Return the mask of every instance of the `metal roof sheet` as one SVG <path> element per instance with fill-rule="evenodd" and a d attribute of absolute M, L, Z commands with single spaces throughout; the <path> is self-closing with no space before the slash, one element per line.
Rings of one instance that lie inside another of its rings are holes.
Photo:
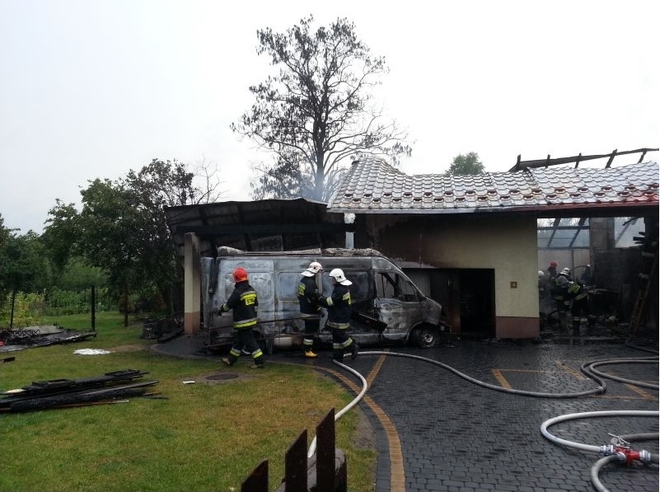
<path fill-rule="evenodd" d="M 658 204 L 658 164 L 652 161 L 613 168 L 577 168 L 570 166 L 528 169 L 514 172 L 494 172 L 475 175 L 451 175 L 435 174 L 407 175 L 378 158 L 368 157 L 354 162 L 329 204 L 328 212 L 377 213 L 450 213 L 483 212 L 552 208 L 568 209 L 590 207 L 624 206 L 629 204 L 650 206 Z"/>

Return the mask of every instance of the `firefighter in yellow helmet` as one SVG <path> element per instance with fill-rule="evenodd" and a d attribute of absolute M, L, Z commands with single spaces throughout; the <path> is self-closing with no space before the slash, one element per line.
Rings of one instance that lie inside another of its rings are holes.
<path fill-rule="evenodd" d="M 336 268 L 329 273 L 333 283 L 334 288 L 331 296 L 326 298 L 320 297 L 319 302 L 322 306 L 327 308 L 328 314 L 327 326 L 332 329 L 333 349 L 333 359 L 341 362 L 346 351 L 350 351 L 352 360 L 357 356 L 359 347 L 355 341 L 348 335 L 347 331 L 350 327 L 350 322 L 352 311 L 352 300 L 349 286 L 353 283 L 345 277 L 343 270 Z"/>
<path fill-rule="evenodd" d="M 231 367 L 239 358 L 243 349 L 250 351 L 253 361 L 251 368 L 264 368 L 264 356 L 254 337 L 253 329 L 258 323 L 257 314 L 258 302 L 257 293 L 248 281 L 248 273 L 243 267 L 234 269 L 233 275 L 235 287 L 231 295 L 219 310 L 220 314 L 233 310 L 233 323 L 235 340 L 230 350 L 228 357 L 222 358 L 222 362 Z"/>

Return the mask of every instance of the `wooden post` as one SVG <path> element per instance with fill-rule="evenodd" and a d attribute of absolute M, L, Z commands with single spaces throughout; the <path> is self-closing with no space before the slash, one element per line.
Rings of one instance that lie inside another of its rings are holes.
<path fill-rule="evenodd" d="M 297 439 L 291 446 L 285 455 L 285 492 L 308 492 L 307 467 L 307 430 L 304 430 Z"/>
<path fill-rule="evenodd" d="M 334 407 L 326 416 L 316 428 L 317 439 L 318 443 L 317 450 L 317 492 L 335 492 L 335 411 Z"/>
<path fill-rule="evenodd" d="M 241 485 L 241 492 L 268 492 L 268 460 L 265 460 L 260 463 L 244 481 Z"/>

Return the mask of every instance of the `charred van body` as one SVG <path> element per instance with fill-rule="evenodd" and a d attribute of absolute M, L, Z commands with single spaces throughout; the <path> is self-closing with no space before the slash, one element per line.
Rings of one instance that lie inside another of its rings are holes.
<path fill-rule="evenodd" d="M 209 348 L 217 348 L 228 345 L 232 342 L 231 316 L 222 316 L 216 313 L 235 287 L 232 273 L 235 268 L 242 267 L 248 271 L 250 283 L 258 293 L 258 314 L 257 337 L 271 345 L 302 332 L 303 323 L 300 317 L 297 293 L 301 274 L 313 260 L 320 262 L 325 270 L 317 279 L 319 290 L 324 296 L 330 296 L 333 287 L 327 272 L 340 267 L 351 282 L 354 314 L 349 334 L 360 345 L 401 344 L 411 341 L 422 348 L 436 346 L 447 327 L 441 320 L 442 308 L 438 302 L 425 296 L 395 263 L 373 249 L 320 249 L 296 251 L 248 252 L 220 246 L 217 258 L 205 257 L 201 259 L 203 310 L 203 327 L 209 334 Z M 325 317 L 321 320 L 320 343 L 331 343 L 331 330 L 325 330 Z"/>

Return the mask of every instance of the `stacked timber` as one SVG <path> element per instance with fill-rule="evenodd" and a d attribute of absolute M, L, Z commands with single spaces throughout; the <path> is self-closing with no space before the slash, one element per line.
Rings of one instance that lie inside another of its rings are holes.
<path fill-rule="evenodd" d="M 115 403 L 126 398 L 153 395 L 153 393 L 148 393 L 149 388 L 159 382 L 155 380 L 142 381 L 138 379 L 149 373 L 138 370 L 127 369 L 107 373 L 97 376 L 79 379 L 57 379 L 33 382 L 29 385 L 0 393 L 0 412 L 21 412 L 106 403 Z"/>

